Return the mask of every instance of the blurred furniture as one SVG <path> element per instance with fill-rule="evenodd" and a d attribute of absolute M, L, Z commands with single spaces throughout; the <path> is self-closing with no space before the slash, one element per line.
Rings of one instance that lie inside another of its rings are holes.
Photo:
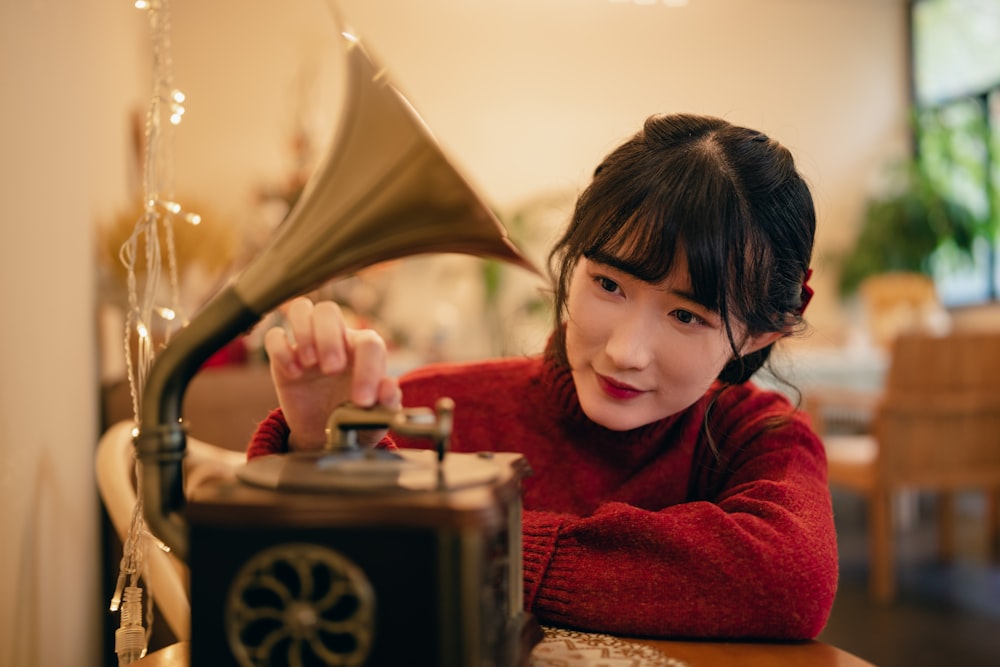
<path fill-rule="evenodd" d="M 184 395 L 183 413 L 192 451 L 205 442 L 235 452 L 241 461 L 254 429 L 278 403 L 267 364 L 258 360 L 202 368 L 191 380 Z M 122 553 L 122 521 L 129 519 L 134 496 L 134 475 L 130 467 L 132 454 L 130 430 L 134 414 L 128 381 L 121 379 L 101 386 L 101 426 L 103 435 L 98 454 L 104 465 L 99 465 L 98 475 L 108 475 L 106 491 L 118 499 L 111 503 L 105 502 L 106 511 L 102 526 L 104 590 L 110 599 L 119 570 Z M 159 549 L 150 548 L 147 557 L 156 564 L 152 569 L 164 580 L 153 594 L 157 604 L 156 617 L 167 622 L 154 622 L 149 644 L 151 651 L 188 637 L 187 568 Z M 108 614 L 104 629 L 104 644 L 113 651 L 114 633 L 118 626 L 118 616 Z M 180 601 L 174 592 L 180 590 L 177 579 L 183 584 L 184 597 Z M 178 570 L 173 576 L 166 562 Z M 121 507 L 129 507 L 128 514 L 123 516 Z M 114 454 L 111 443 L 117 443 L 118 448 Z M 176 636 L 175 629 L 183 633 Z"/>
<path fill-rule="evenodd" d="M 885 348 L 890 347 L 894 339 L 903 332 L 942 333 L 947 326 L 949 317 L 939 301 L 935 285 L 931 277 L 917 273 L 900 271 L 876 274 L 865 279 L 859 286 L 859 290 L 865 314 L 868 331 L 875 345 Z"/>
<path fill-rule="evenodd" d="M 126 540 L 137 498 L 132 420 L 123 420 L 110 427 L 101 437 L 97 448 L 95 468 L 98 488 L 102 501 L 117 535 L 122 542 Z M 151 592 L 158 611 L 177 640 L 189 640 L 191 615 L 188 591 L 188 574 L 186 565 L 163 549 L 151 546 L 144 550 L 145 574 L 143 585 Z M 189 436 L 185 461 L 185 493 L 209 479 L 232 474 L 235 467 L 245 462 L 245 454 L 212 445 Z"/>
<path fill-rule="evenodd" d="M 986 528 L 991 557 L 996 558 L 1000 528 L 997 505 L 1000 494 L 1000 332 L 955 332 L 944 336 L 909 333 L 899 334 L 892 343 L 884 387 L 877 393 L 860 393 L 811 387 L 803 401 L 824 441 L 828 456 L 830 485 L 859 493 L 867 499 L 871 597 L 887 603 L 896 595 L 893 506 L 903 490 L 935 491 L 940 497 L 939 541 L 942 557 L 952 556 L 954 525 L 954 492 L 973 488 L 987 492 Z"/>

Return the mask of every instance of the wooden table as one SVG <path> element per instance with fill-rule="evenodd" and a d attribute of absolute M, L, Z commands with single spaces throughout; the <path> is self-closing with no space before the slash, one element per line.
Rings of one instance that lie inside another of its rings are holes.
<path fill-rule="evenodd" d="M 673 660 L 672 664 L 690 667 L 804 667 L 873 667 L 870 663 L 842 650 L 818 641 L 787 643 L 699 642 L 638 639 L 630 639 L 626 642 L 654 648 Z M 159 650 L 132 664 L 138 667 L 190 667 L 190 647 L 188 642 L 181 642 Z M 578 664 L 582 667 L 597 663 L 583 659 L 569 664 Z"/>
<path fill-rule="evenodd" d="M 691 667 L 721 667 L 729 665 L 736 667 L 774 667 L 798 665 L 812 667 L 873 667 L 871 663 L 840 649 L 818 641 L 777 644 L 773 643 L 717 642 L 689 642 L 658 640 L 636 640 L 640 643 L 652 645 L 668 656 L 685 663 Z"/>

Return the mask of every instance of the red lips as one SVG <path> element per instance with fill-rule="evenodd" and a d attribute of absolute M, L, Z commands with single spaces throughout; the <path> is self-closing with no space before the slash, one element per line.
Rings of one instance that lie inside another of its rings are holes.
<path fill-rule="evenodd" d="M 616 400 L 629 400 L 637 397 L 644 393 L 643 391 L 625 383 L 618 382 L 612 379 L 596 373 L 597 380 L 600 387 L 603 392 L 610 397 Z"/>

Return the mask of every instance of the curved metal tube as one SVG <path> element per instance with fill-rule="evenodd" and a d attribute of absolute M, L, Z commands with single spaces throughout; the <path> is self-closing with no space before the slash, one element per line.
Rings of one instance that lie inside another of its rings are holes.
<path fill-rule="evenodd" d="M 177 556 L 186 561 L 188 548 L 186 527 L 178 513 L 184 504 L 182 462 L 186 447 L 186 433 L 182 420 L 182 406 L 184 393 L 192 377 L 212 354 L 238 335 L 248 330 L 262 318 L 244 304 L 233 287 L 229 287 L 221 292 L 183 329 L 174 337 L 154 362 L 146 381 L 140 409 L 140 430 L 135 439 L 137 454 L 141 462 L 145 519 L 152 533 L 161 539 Z"/>
<path fill-rule="evenodd" d="M 140 431 L 134 442 L 141 462 L 145 517 L 150 529 L 184 561 L 188 555 L 187 526 L 178 511 L 184 506 L 182 461 L 187 444 L 181 413 L 183 396 L 190 379 L 212 354 L 286 300 L 309 291 L 330 280 L 382 261 L 420 253 L 453 252 L 498 259 L 538 272 L 507 238 L 501 222 L 445 157 L 419 116 L 369 57 L 356 38 L 347 34 L 347 104 L 341 117 L 333 149 L 270 244 L 171 341 L 154 362 L 146 382 L 140 408 Z"/>

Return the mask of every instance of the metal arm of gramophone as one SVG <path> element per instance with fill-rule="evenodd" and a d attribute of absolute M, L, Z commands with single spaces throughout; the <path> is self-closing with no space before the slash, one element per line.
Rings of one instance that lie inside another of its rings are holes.
<path fill-rule="evenodd" d="M 187 442 L 181 415 L 183 395 L 191 378 L 212 354 L 286 300 L 304 294 L 329 280 L 383 261 L 421 253 L 452 252 L 495 258 L 536 271 L 507 239 L 501 224 L 462 176 L 451 165 L 420 118 L 369 57 L 356 38 L 346 34 L 347 97 L 332 150 L 272 242 L 170 342 L 154 362 L 144 386 L 136 448 L 141 462 L 145 517 L 150 530 L 186 561 L 188 553 L 187 526 L 178 511 L 184 506 L 182 462 Z"/>
<path fill-rule="evenodd" d="M 387 429 L 403 435 L 427 438 L 434 443 L 438 461 L 442 461 L 447 450 L 453 425 L 454 401 L 447 397 L 437 400 L 434 410 L 427 408 L 410 408 L 394 409 L 378 407 L 372 409 L 360 408 L 351 404 L 342 405 L 334 410 L 329 417 L 326 428 L 326 451 L 333 453 L 341 453 L 357 451 L 361 447 L 357 444 L 356 435 L 358 430 L 375 429 Z"/>

